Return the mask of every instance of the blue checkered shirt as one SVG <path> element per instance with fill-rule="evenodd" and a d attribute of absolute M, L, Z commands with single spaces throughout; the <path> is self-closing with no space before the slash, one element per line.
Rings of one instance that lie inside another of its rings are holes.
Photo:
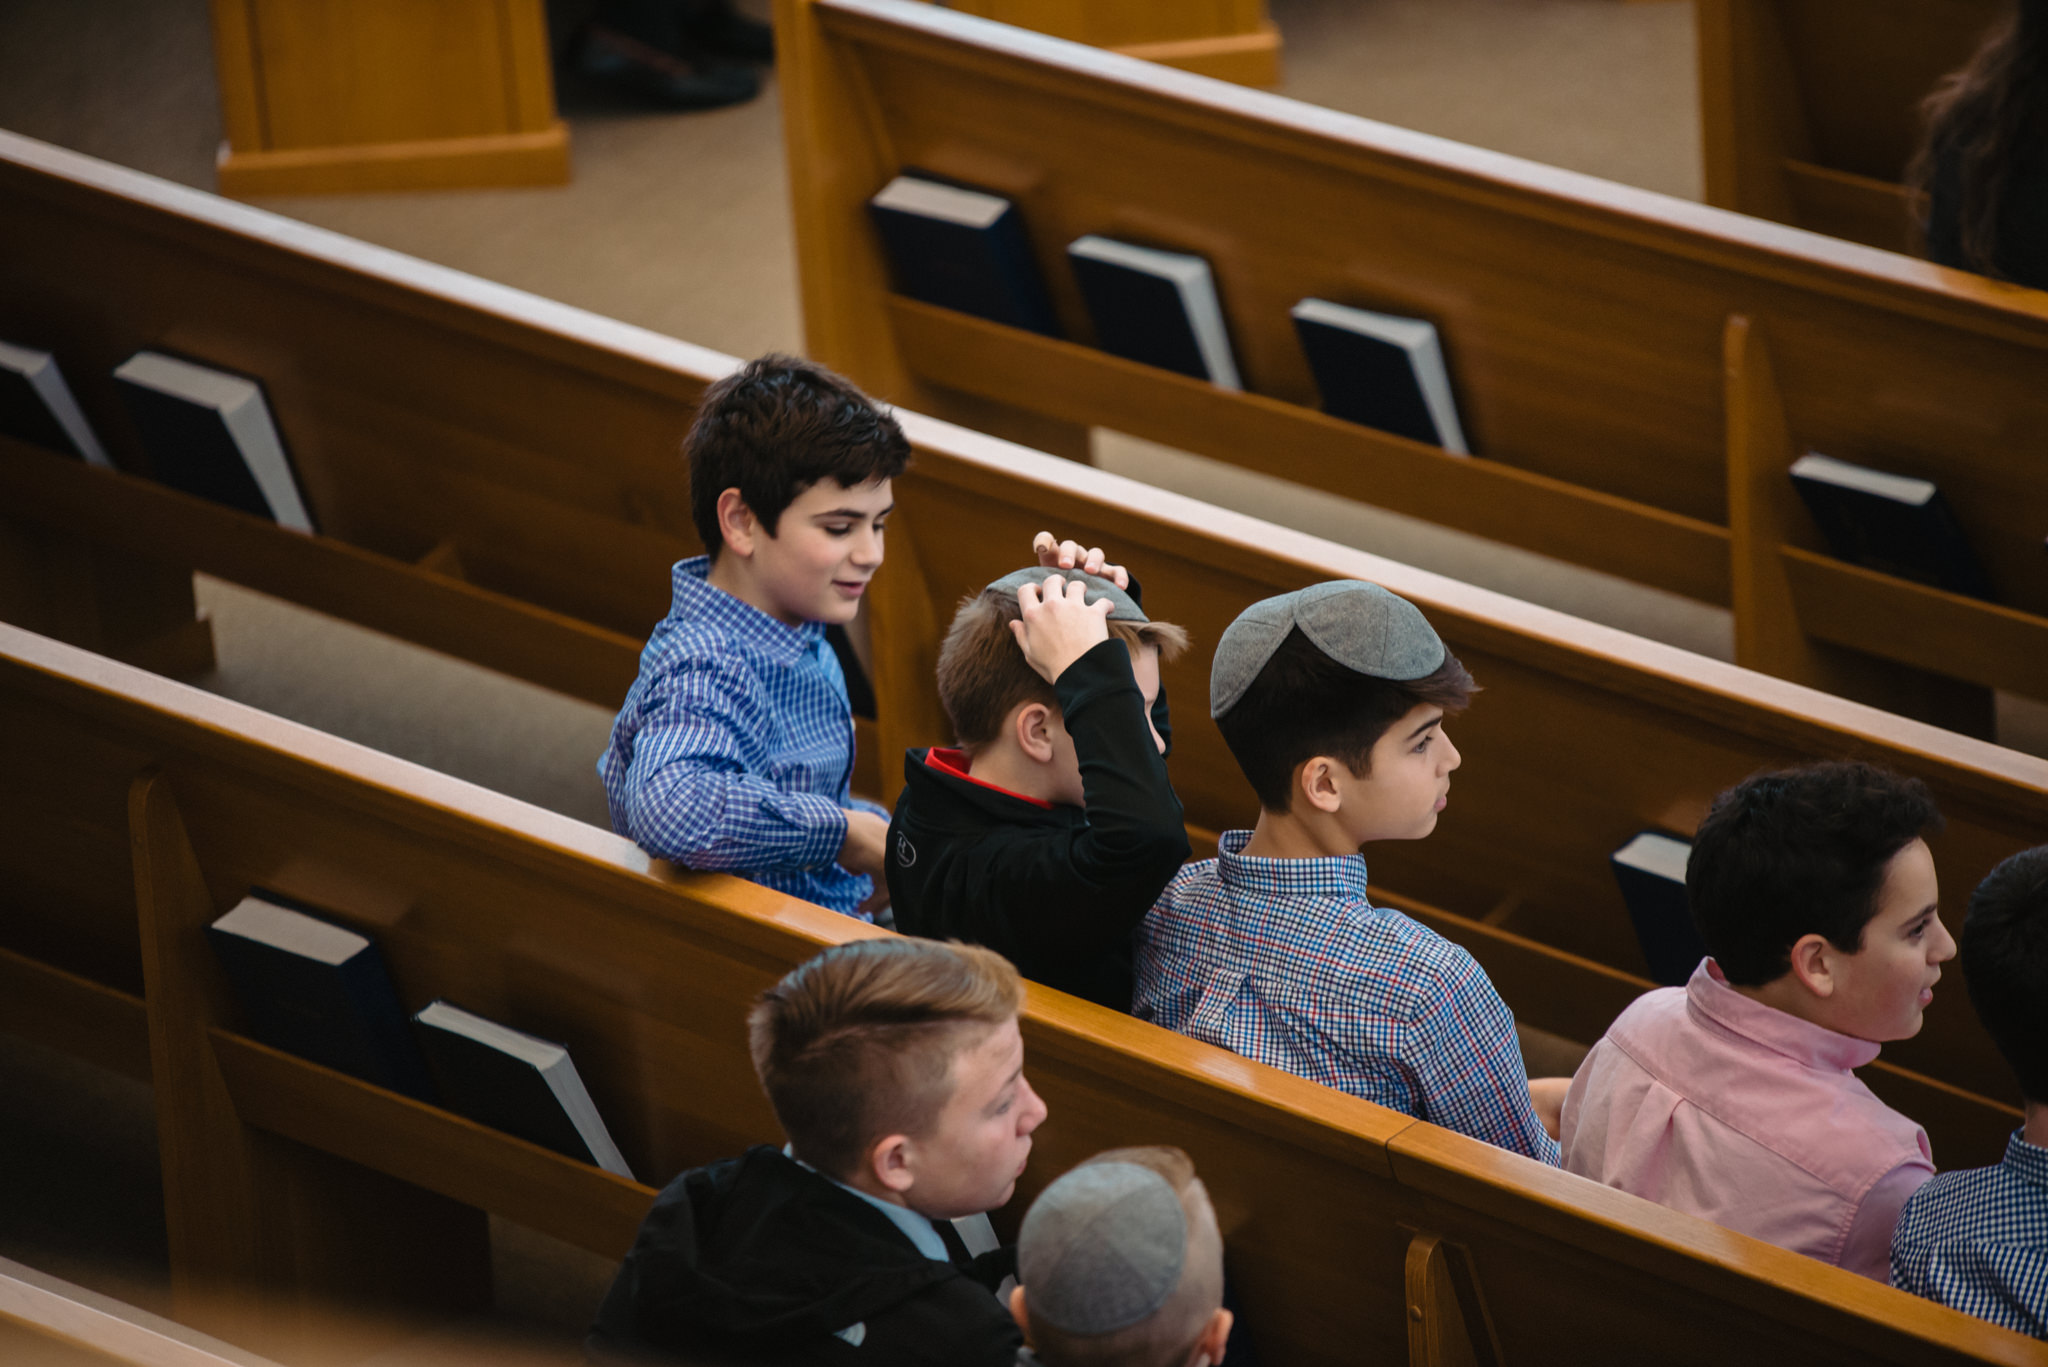
<path fill-rule="evenodd" d="M 1945 1173 L 1928 1180 L 1907 1202 L 1892 1237 L 1891 1279 L 1894 1286 L 2021 1333 L 2048 1340 L 2048 1150 L 2028 1143 L 2017 1130 L 2010 1139 L 2002 1164 L 1994 1167 Z"/>
<path fill-rule="evenodd" d="M 614 828 L 653 854 L 695 869 L 726 871 L 850 915 L 873 889 L 870 877 L 849 872 L 834 861 L 846 835 L 845 807 L 861 808 L 887 818 L 886 809 L 850 796 L 854 735 L 844 676 L 820 623 L 789 626 L 707 583 L 708 557 L 680 561 L 673 569 L 673 606 L 643 650 L 639 675 L 616 719 L 608 748 L 598 763 Z"/>
<path fill-rule="evenodd" d="M 1559 1163 L 1559 1146 L 1543 1129 L 1533 1109 L 1512 1015 L 1469 953 L 1398 912 L 1374 907 L 1367 899 L 1367 867 L 1362 856 L 1286 860 L 1243 856 L 1248 830 L 1224 833 L 1219 858 L 1188 865 L 1167 888 L 1142 925 L 1134 1014 L 1264 1063 L 1551 1164 Z"/>

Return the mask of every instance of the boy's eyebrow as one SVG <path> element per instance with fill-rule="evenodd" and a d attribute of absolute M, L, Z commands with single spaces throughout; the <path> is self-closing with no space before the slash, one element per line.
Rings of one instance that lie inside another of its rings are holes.
<path fill-rule="evenodd" d="M 1004 1098 L 1014 1087 L 1021 1077 L 1023 1066 L 1021 1061 L 1018 1066 L 991 1100 L 984 1108 L 984 1114 L 992 1113 L 997 1109 Z"/>
<path fill-rule="evenodd" d="M 1420 736 L 1429 729 L 1440 724 L 1443 718 L 1439 715 L 1423 723 L 1409 733 L 1407 739 L 1412 740 Z"/>
<path fill-rule="evenodd" d="M 893 501 L 889 506 L 872 515 L 861 509 L 844 508 L 821 512 L 814 514 L 814 520 L 830 518 L 849 518 L 857 520 L 871 516 L 885 517 L 894 511 Z"/>

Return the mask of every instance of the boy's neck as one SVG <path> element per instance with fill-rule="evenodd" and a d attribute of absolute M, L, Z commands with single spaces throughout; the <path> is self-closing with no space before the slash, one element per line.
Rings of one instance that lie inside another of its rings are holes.
<path fill-rule="evenodd" d="M 2037 1147 L 2048 1148 L 2048 1103 L 2040 1103 L 2029 1100 L 2025 1104 L 2025 1117 L 2023 1135 L 2024 1141 Z"/>
<path fill-rule="evenodd" d="M 1250 839 L 1240 853 L 1245 857 L 1294 860 L 1357 855 L 1360 850 L 1327 814 L 1317 811 L 1308 819 L 1292 811 L 1278 813 L 1262 808 Z"/>
<path fill-rule="evenodd" d="M 1056 804 L 1061 801 L 1056 781 L 1045 766 L 1033 761 L 1014 746 L 997 741 L 966 757 L 967 773 L 978 781 L 1036 801 Z"/>
<path fill-rule="evenodd" d="M 753 566 L 750 561 L 734 553 L 729 548 L 721 551 L 711 562 L 705 578 L 707 584 L 755 608 L 788 626 L 797 627 L 804 624 L 804 619 L 789 612 L 780 605 L 752 573 Z"/>

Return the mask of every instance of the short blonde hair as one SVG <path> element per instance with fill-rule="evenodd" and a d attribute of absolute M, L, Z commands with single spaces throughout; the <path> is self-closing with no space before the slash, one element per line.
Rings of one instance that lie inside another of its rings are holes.
<path fill-rule="evenodd" d="M 1023 996 L 1022 980 L 1008 959 L 984 947 L 904 937 L 878 937 L 835 946 L 815 956 L 763 992 L 749 1014 L 750 1049 L 756 1072 L 796 1156 L 828 1175 L 842 1179 L 857 1171 L 872 1146 L 890 1134 L 928 1134 L 952 1093 L 952 1057 L 1019 1013 Z"/>
<path fill-rule="evenodd" d="M 954 729 L 956 744 L 970 754 L 996 740 L 1010 711 L 1022 703 L 1039 702 L 1058 712 L 1058 702 L 1051 685 L 1030 666 L 1008 625 L 1022 616 L 1015 591 L 988 589 L 961 602 L 940 650 L 937 668 L 937 691 Z M 1183 627 L 1161 621 L 1135 622 L 1111 620 L 1107 624 L 1111 638 L 1123 641 L 1135 660 L 1140 648 L 1157 648 L 1162 664 L 1176 659 L 1188 648 L 1189 638 Z"/>

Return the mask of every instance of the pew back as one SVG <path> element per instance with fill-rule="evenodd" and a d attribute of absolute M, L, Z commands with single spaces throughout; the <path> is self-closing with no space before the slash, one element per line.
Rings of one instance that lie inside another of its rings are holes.
<path fill-rule="evenodd" d="M 141 758 L 126 790 L 180 1318 L 261 1348 L 317 1306 L 394 1300 L 423 1311 L 472 1301 L 485 1255 L 463 1213 L 487 1208 L 609 1254 L 622 1251 L 652 1191 L 268 1049 L 245 1038 L 200 928 L 255 883 L 307 899 L 380 939 L 409 1006 L 439 995 L 566 1042 L 635 1171 L 651 1182 L 776 1132 L 749 1073 L 740 1021 L 750 995 L 824 945 L 881 931 L 728 878 L 666 871 L 625 842 L 560 817 L 9 628 L 0 630 L 0 707 L 11 727 L 116 741 L 109 777 Z M 1764 1361 L 2029 1361 L 2034 1345 L 1961 1316 L 1045 989 L 1031 989 L 1025 1026 L 1033 1080 L 1052 1108 L 1010 1219 L 1047 1180 L 1091 1151 L 1128 1142 L 1177 1142 L 1193 1155 L 1217 1199 L 1252 1332 L 1274 1360 L 1317 1364 L 1399 1354 L 1418 1335 L 1496 1344 L 1499 1356 L 1536 1357 L 1567 1341 L 1593 1360 L 1643 1353 L 1705 1364 L 1737 1351 Z"/>
<path fill-rule="evenodd" d="M 135 347 L 177 341 L 202 359 L 243 364 L 266 377 L 326 532 L 306 538 L 147 483 L 14 446 L 0 449 L 1 526 L 157 558 L 178 574 L 195 567 L 609 704 L 623 696 L 646 628 L 663 610 L 668 560 L 693 548 L 673 446 L 697 394 L 731 359 L 31 144 L 0 170 L 26 218 L 105 260 L 102 272 L 52 272 L 0 293 L 0 327 L 27 319 L 70 366 L 81 395 L 124 461 L 138 460 L 100 375 Z M 905 413 L 917 452 L 870 608 L 880 718 L 861 743 L 876 790 L 894 792 L 902 750 L 946 737 L 931 678 L 938 637 L 959 595 L 1011 567 L 1040 526 L 1089 535 L 1136 564 L 1159 611 L 1190 626 L 1200 647 L 1167 674 L 1182 710 L 1172 771 L 1193 823 L 1210 834 L 1253 818 L 1250 796 L 1202 707 L 1209 647 L 1248 602 L 1322 578 L 1372 577 L 1422 604 L 1488 690 L 1454 729 L 1468 758 L 1442 829 L 1427 842 L 1373 850 L 1374 884 L 1477 953 L 1522 1019 L 1586 1043 L 1647 983 L 1606 854 L 1644 827 L 1690 832 L 1714 791 L 1761 767 L 1855 753 L 1911 771 L 1933 785 L 1951 820 L 1936 849 L 1953 897 L 2048 826 L 2048 764 L 1878 713 Z M 116 993 L 138 994 L 143 976 L 126 889 L 121 792 L 67 767 L 71 743 L 29 732 L 12 752 L 111 816 L 98 824 L 70 822 L 22 785 L 1 793 L 0 870 L 23 895 L 0 929 L 0 948 Z M 1939 1085 L 1875 1073 L 1897 1104 L 1929 1125 L 1945 1164 L 1991 1161 L 2012 1121 L 2010 1083 L 1959 992 L 1946 992 L 1923 1038 L 1887 1051 L 1893 1061 Z M 103 1023 L 96 1057 L 142 1072 L 138 1051 Z M 37 1029 L 32 996 L 0 994 L 0 1012 Z M 70 597 L 52 594 L 50 617 L 69 621 Z M 51 847 L 92 856 L 52 863 Z"/>
<path fill-rule="evenodd" d="M 1736 609 L 1738 621 L 1800 639 L 1819 634 L 1885 660 L 1815 662 L 1737 635 L 1745 663 L 1926 716 L 1986 723 L 1985 700 L 1924 698 L 1926 658 L 1863 626 L 1849 642 L 1804 579 L 1776 598 L 1743 591 L 1758 512 L 1776 517 L 1757 559 L 1821 546 L 1783 471 L 1806 448 L 1940 482 L 2008 607 L 2024 615 L 2024 646 L 1939 656 L 1945 674 L 1981 685 L 2048 695 L 2048 585 L 2039 550 L 2048 515 L 2048 391 L 2033 381 L 2048 351 L 2048 298 L 1794 230 L 893 0 L 785 0 L 783 95 L 809 350 L 902 404 L 1072 455 L 1086 426 L 1109 427 Z M 1018 203 L 1069 342 L 1008 328 L 896 296 L 862 202 L 906 166 L 988 187 Z M 1288 310 L 1305 296 L 1430 319 L 1440 329 L 1473 460 L 1324 416 Z M 1214 272 L 1246 394 L 1098 353 L 1063 247 L 1086 232 L 1202 254 Z M 1731 374 L 1725 334 L 1738 317 L 1768 337 L 1786 439 L 1757 483 L 1732 478 L 1728 386 L 1754 373 Z M 1882 618 L 1930 591 L 1885 578 L 1844 584 L 1823 557 L 1841 592 Z M 1927 618 L 1989 630 L 1992 607 L 1945 595 Z"/>
<path fill-rule="evenodd" d="M 1944 75 L 1964 65 L 1989 27 L 2011 8 L 2000 0 L 1697 0 L 1695 7 L 1706 196 L 1710 204 L 1890 250 L 1917 253 L 1917 231 L 1900 182 L 1921 133 L 1918 106 Z"/>

